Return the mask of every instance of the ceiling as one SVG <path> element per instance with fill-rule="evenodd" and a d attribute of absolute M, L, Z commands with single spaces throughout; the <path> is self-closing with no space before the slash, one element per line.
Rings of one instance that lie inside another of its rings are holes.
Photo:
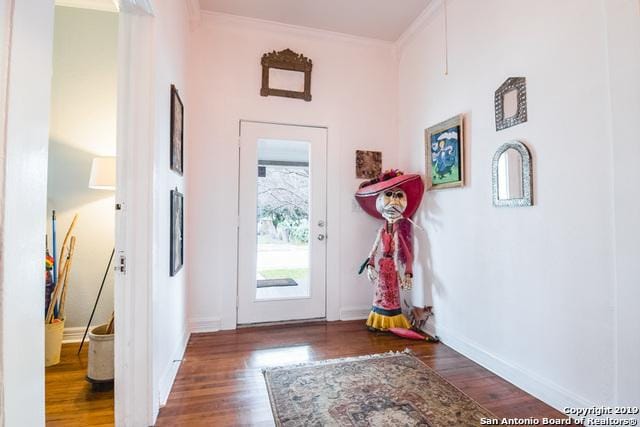
<path fill-rule="evenodd" d="M 337 32 L 364 37 L 388 41 L 396 41 L 432 0 L 247 0 L 200 0 L 201 10 L 219 12 L 306 27 Z"/>

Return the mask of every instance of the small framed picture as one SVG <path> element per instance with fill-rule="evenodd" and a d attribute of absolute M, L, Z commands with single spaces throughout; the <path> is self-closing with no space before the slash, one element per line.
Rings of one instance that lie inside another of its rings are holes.
<path fill-rule="evenodd" d="M 356 178 L 361 179 L 372 179 L 378 177 L 382 171 L 382 152 L 376 151 L 368 151 L 356 150 Z"/>
<path fill-rule="evenodd" d="M 428 189 L 440 189 L 458 187 L 464 186 L 464 146 L 463 115 L 458 115 L 425 130 L 425 143 L 427 186 Z"/>
<path fill-rule="evenodd" d="M 170 191 L 170 248 L 170 276 L 175 276 L 177 272 L 183 267 L 184 245 L 184 210 L 183 195 L 176 189 Z"/>
<path fill-rule="evenodd" d="M 175 85 L 171 85 L 171 126 L 170 133 L 171 137 L 170 148 L 170 163 L 171 169 L 180 175 L 183 175 L 183 140 L 184 118 L 184 108 Z"/>

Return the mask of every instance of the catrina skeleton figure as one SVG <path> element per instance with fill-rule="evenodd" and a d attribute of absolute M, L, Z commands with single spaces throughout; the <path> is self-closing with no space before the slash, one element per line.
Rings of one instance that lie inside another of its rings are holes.
<path fill-rule="evenodd" d="M 419 175 L 411 174 L 405 175 L 396 169 L 382 173 L 381 177 L 362 183 L 355 196 L 361 207 L 370 215 L 379 219 L 383 219 L 384 223 L 378 232 L 373 246 L 367 259 L 360 268 L 361 273 L 366 269 L 369 280 L 376 286 L 373 305 L 366 324 L 372 330 L 387 330 L 394 327 L 407 328 L 411 326 L 401 309 L 400 288 L 410 289 L 412 285 L 412 268 L 413 254 L 410 217 L 414 214 L 422 200 L 424 185 Z"/>

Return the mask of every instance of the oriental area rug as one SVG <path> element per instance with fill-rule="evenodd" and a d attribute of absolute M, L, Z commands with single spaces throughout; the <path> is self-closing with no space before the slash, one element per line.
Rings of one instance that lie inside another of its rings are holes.
<path fill-rule="evenodd" d="M 386 353 L 352 358 L 338 359 L 265 369 L 264 373 L 276 426 L 433 426 L 479 426 L 481 418 L 493 418 L 492 414 L 459 390 L 406 350 L 402 353 Z"/>

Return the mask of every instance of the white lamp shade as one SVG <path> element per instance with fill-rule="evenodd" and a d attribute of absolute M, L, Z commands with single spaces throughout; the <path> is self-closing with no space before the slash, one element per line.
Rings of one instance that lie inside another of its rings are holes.
<path fill-rule="evenodd" d="M 116 157 L 97 157 L 93 158 L 89 183 L 89 188 L 94 189 L 111 190 L 115 190 L 116 186 Z"/>

